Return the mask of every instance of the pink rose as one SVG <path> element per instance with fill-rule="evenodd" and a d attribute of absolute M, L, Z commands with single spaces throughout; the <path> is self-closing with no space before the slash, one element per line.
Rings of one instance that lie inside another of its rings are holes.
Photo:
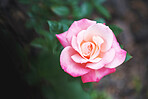
<path fill-rule="evenodd" d="M 72 76 L 75 77 L 81 76 L 83 83 L 90 82 L 99 82 L 102 77 L 116 71 L 115 67 L 116 67 L 123 63 L 126 57 L 126 51 L 120 48 L 119 44 L 116 39 L 115 35 L 109 27 L 105 25 L 100 23 L 96 23 L 96 21 L 92 21 L 87 19 L 82 19 L 78 21 L 74 21 L 74 22 L 67 31 L 61 34 L 56 34 L 56 36 L 64 48 L 60 56 L 60 63 L 63 70 Z"/>

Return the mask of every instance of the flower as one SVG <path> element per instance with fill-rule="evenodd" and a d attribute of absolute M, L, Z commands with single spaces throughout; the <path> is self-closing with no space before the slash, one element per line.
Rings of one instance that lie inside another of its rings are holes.
<path fill-rule="evenodd" d="M 100 23 L 96 23 L 96 21 L 92 21 L 87 19 L 82 19 L 78 21 L 74 21 L 74 22 L 67 31 L 61 34 L 56 34 L 56 36 L 64 48 L 61 53 L 60 58 L 60 64 L 63 70 L 72 76 L 75 77 L 81 76 L 82 81 L 83 83 L 90 82 L 99 82 L 101 78 L 107 75 L 116 71 L 115 67 L 116 67 L 123 63 L 126 57 L 126 51 L 120 48 L 119 43 L 118 43 L 114 34 L 110 28 L 104 24 Z"/>

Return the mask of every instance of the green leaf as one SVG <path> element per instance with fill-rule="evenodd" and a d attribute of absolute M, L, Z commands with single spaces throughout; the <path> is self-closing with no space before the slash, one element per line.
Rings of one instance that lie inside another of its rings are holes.
<path fill-rule="evenodd" d="M 69 7 L 63 6 L 52 6 L 51 9 L 54 13 L 60 16 L 67 16 L 70 12 L 68 8 Z"/>
<path fill-rule="evenodd" d="M 94 20 L 98 22 L 96 23 L 106 23 L 104 19 L 102 18 L 97 18 Z"/>
<path fill-rule="evenodd" d="M 123 62 L 126 62 L 132 58 L 132 57 L 127 51 L 125 61 Z M 120 45 L 121 49 L 123 49 L 123 45 Z"/>
<path fill-rule="evenodd" d="M 132 57 L 128 52 L 126 55 L 126 58 L 124 62 L 126 62 L 132 58 Z"/>
<path fill-rule="evenodd" d="M 49 29 L 50 33 L 57 34 L 62 33 L 68 30 L 68 26 L 65 24 L 59 22 L 53 21 L 48 21 Z"/>
<path fill-rule="evenodd" d="M 60 52 L 63 47 L 61 45 L 61 43 L 60 45 L 58 40 L 57 42 L 57 37 L 56 39 L 55 34 L 63 33 L 64 32 L 68 30 L 68 26 L 66 24 L 54 21 L 48 21 L 49 28 L 50 34 L 52 34 L 54 37 L 54 39 L 50 41 L 50 42 L 52 46 L 51 48 L 53 53 L 55 54 Z"/>
<path fill-rule="evenodd" d="M 123 45 L 120 45 L 121 49 L 123 49 Z"/>
<path fill-rule="evenodd" d="M 115 25 L 109 25 L 109 27 L 113 32 L 115 35 L 116 36 L 118 36 L 123 30 L 119 27 Z"/>
<path fill-rule="evenodd" d="M 71 20 L 63 19 L 59 22 L 62 24 L 66 24 L 69 28 L 70 26 L 70 25 L 75 21 Z M 67 29 L 68 31 L 68 28 Z"/>

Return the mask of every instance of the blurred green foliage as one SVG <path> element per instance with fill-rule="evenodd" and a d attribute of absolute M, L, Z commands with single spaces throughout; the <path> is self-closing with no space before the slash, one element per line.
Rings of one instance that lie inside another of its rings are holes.
<path fill-rule="evenodd" d="M 108 92 L 102 91 L 98 91 L 94 90 L 96 91 L 92 91 L 91 95 L 92 99 L 112 99 L 110 95 L 108 94 L 106 93 Z"/>
<path fill-rule="evenodd" d="M 92 91 L 92 83 L 83 84 L 79 79 L 81 78 L 74 78 L 65 73 L 61 68 L 59 62 L 60 53 L 63 48 L 57 39 L 56 40 L 55 34 L 61 33 L 67 31 L 69 27 L 72 23 L 73 21 L 78 20 L 82 18 L 91 18 L 93 14 L 98 16 L 100 15 L 101 16 L 93 20 L 95 20 L 100 23 L 105 23 L 105 19 L 109 20 L 111 16 L 108 11 L 102 4 L 106 1 L 104 0 L 19 0 L 20 2 L 21 3 L 27 6 L 27 11 L 29 18 L 29 19 L 26 24 L 26 27 L 31 28 L 33 28 L 39 35 L 39 37 L 34 39 L 31 43 L 30 45 L 38 51 L 37 55 L 33 56 L 31 56 L 30 61 L 30 63 L 29 72 L 26 73 L 25 78 L 28 83 L 29 84 L 33 86 L 40 86 L 40 88 L 42 92 L 43 97 L 46 99 L 100 99 L 109 99 L 111 98 L 106 98 L 106 94 L 98 92 L 98 93 L 94 92 L 90 92 Z M 115 33 L 115 35 L 118 35 L 121 30 L 121 29 L 116 26 L 110 26 L 110 27 Z M 101 17 L 106 17 L 104 18 L 99 18 Z M 102 97 L 103 98 L 98 98 L 98 97 Z M 49 31 L 48 29 L 49 26 Z"/>

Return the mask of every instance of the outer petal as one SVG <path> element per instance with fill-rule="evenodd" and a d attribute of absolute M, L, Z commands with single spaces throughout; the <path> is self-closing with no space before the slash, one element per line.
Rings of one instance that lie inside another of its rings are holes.
<path fill-rule="evenodd" d="M 85 64 L 79 64 L 74 62 L 71 58 L 72 55 L 76 54 L 76 52 L 72 47 L 68 46 L 66 47 L 65 47 L 61 53 L 60 58 L 60 63 L 63 70 L 72 76 L 75 77 L 81 76 L 89 72 L 90 70 L 91 69 L 85 68 Z"/>
<path fill-rule="evenodd" d="M 66 37 L 69 42 L 71 42 L 71 40 L 73 36 L 77 36 L 77 35 L 81 30 L 85 30 L 90 26 L 96 24 L 96 21 L 92 21 L 87 19 L 82 19 L 78 21 L 74 21 L 74 22 L 70 27 L 68 31 L 68 33 Z"/>
<path fill-rule="evenodd" d="M 66 39 L 67 31 L 65 32 L 60 34 L 56 34 L 56 36 L 64 48 L 65 47 L 70 45 Z"/>
<path fill-rule="evenodd" d="M 114 36 L 112 48 L 115 49 L 115 56 L 113 60 L 112 59 L 111 63 L 108 64 L 104 67 L 110 68 L 114 68 L 122 64 L 124 61 L 126 57 L 126 51 L 122 49 L 121 48 L 119 45 L 119 44 L 116 39 L 115 36 Z"/>
<path fill-rule="evenodd" d="M 87 29 L 86 35 L 84 35 L 84 40 L 87 41 L 92 41 L 93 36 L 100 36 L 104 41 L 104 42 L 101 46 L 101 51 L 104 52 L 105 52 L 111 48 L 113 40 L 113 33 L 111 29 L 107 26 L 103 24 L 99 23 L 96 24 L 91 26 Z"/>
<path fill-rule="evenodd" d="M 82 76 L 81 77 L 83 83 L 92 82 L 99 82 L 101 79 L 102 78 L 107 75 L 115 72 L 117 70 L 114 68 L 111 69 L 107 68 L 102 68 L 98 70 L 93 70 L 86 74 Z"/>
<path fill-rule="evenodd" d="M 104 54 L 101 60 L 102 61 L 100 61 L 97 63 L 89 63 L 85 66 L 92 69 L 99 69 L 103 67 L 107 64 L 109 63 L 114 59 L 115 55 L 115 50 L 114 49 L 110 49 L 109 51 Z"/>

